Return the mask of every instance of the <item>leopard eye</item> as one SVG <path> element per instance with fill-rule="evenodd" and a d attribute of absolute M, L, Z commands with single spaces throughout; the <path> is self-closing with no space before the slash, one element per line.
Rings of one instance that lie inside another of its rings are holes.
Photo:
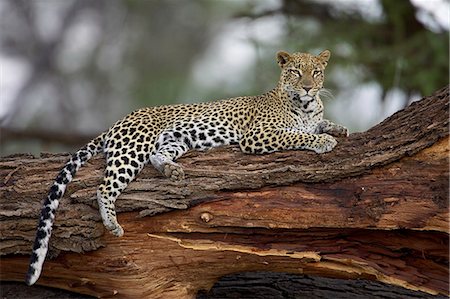
<path fill-rule="evenodd" d="M 316 70 L 313 72 L 313 76 L 316 77 L 320 76 L 322 73 L 322 71 L 320 70 Z"/>
<path fill-rule="evenodd" d="M 290 73 L 297 77 L 301 77 L 301 74 L 298 70 L 292 69 L 288 71 L 290 72 Z"/>

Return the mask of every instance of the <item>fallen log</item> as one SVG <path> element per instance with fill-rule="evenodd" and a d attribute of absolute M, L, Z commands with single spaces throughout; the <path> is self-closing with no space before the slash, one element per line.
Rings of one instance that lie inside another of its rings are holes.
<path fill-rule="evenodd" d="M 334 151 L 320 155 L 306 151 L 288 151 L 259 156 L 242 154 L 237 147 L 230 146 L 205 152 L 190 152 L 178 161 L 185 167 L 186 179 L 180 182 L 173 182 L 162 177 L 151 167 L 146 167 L 136 180 L 132 182 L 116 203 L 119 221 L 125 230 L 124 238 L 115 238 L 104 231 L 96 206 L 95 191 L 101 180 L 105 163 L 102 157 L 94 158 L 80 170 L 61 202 L 52 236 L 50 252 L 54 258 L 46 261 L 39 284 L 101 297 L 117 295 L 122 298 L 192 298 L 201 290 L 208 290 L 218 278 L 231 273 L 254 271 L 294 273 L 336 278 L 373 280 L 431 294 L 449 295 L 448 267 L 449 233 L 448 223 L 449 145 L 448 129 L 449 90 L 447 86 L 433 95 L 416 102 L 364 133 L 354 133 L 340 140 Z M 27 266 L 41 203 L 56 174 L 68 158 L 68 154 L 43 154 L 39 159 L 25 154 L 0 158 L 0 280 L 23 281 Z"/>

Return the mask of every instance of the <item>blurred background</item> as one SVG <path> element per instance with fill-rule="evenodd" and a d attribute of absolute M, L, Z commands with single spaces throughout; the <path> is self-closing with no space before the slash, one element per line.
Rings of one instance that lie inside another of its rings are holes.
<path fill-rule="evenodd" d="M 325 87 L 333 94 L 324 99 L 327 117 L 350 128 L 351 132 L 364 131 L 406 105 L 448 84 L 449 80 L 449 0 L 196 0 L 190 1 L 158 0 L 0 0 L 0 92 L 1 156 L 25 152 L 35 154 L 44 151 L 74 151 L 90 139 L 109 127 L 117 120 L 136 108 L 153 105 L 207 101 L 236 96 L 260 94 L 274 88 L 280 75 L 274 54 L 279 50 L 310 52 L 317 54 L 324 49 L 331 49 L 332 55 L 326 75 Z"/>

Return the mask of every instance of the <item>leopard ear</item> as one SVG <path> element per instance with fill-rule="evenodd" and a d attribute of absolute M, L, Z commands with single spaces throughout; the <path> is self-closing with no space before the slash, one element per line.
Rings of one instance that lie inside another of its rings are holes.
<path fill-rule="evenodd" d="M 329 50 L 325 50 L 321 52 L 318 56 L 325 64 L 325 66 L 330 58 L 331 54 L 331 52 Z"/>
<path fill-rule="evenodd" d="M 291 57 L 291 56 L 288 52 L 282 51 L 280 51 L 276 54 L 278 65 L 282 68 L 288 63 Z"/>

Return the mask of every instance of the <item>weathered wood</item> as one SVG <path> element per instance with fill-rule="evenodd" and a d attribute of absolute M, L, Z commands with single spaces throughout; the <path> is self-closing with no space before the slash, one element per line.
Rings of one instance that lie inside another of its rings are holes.
<path fill-rule="evenodd" d="M 401 298 L 416 299 L 444 299 L 449 297 L 442 295 L 432 295 L 374 281 L 366 280 L 349 280 L 292 274 L 269 272 L 247 272 L 227 275 L 219 279 L 209 291 L 202 290 L 197 293 L 197 299 L 234 299 L 238 298 L 259 299 L 276 299 L 299 298 L 318 299 L 341 298 L 370 299 L 397 299 Z M 20 282 L 7 282 L 1 281 L 2 299 L 15 299 L 19 298 L 34 299 L 52 298 L 65 299 L 88 299 L 94 297 L 79 294 L 59 289 L 44 287 L 35 285 L 31 288 Z"/>
<path fill-rule="evenodd" d="M 270 299 L 302 298 L 315 299 L 344 298 L 367 299 L 394 299 L 405 298 L 412 299 L 416 298 L 427 299 L 449 298 L 445 296 L 435 296 L 424 293 L 393 286 L 388 286 L 379 282 L 364 280 L 349 280 L 288 274 L 282 273 L 260 272 L 248 272 L 228 275 L 220 279 L 212 288 L 209 292 L 200 292 L 196 299 L 233 299 L 237 298 Z"/>
<path fill-rule="evenodd" d="M 218 278 L 226 274 L 245 271 L 270 271 L 316 275 L 331 277 L 369 279 L 435 294 L 448 294 L 448 158 L 449 150 L 448 127 L 449 90 L 445 88 L 397 113 L 367 132 L 351 134 L 349 138 L 341 139 L 333 152 L 321 155 L 305 151 L 289 151 L 260 156 L 244 155 L 235 146 L 216 149 L 204 153 L 190 152 L 179 161 L 185 168 L 187 179 L 181 182 L 173 182 L 161 177 L 153 168 L 147 167 L 118 200 L 119 220 L 125 231 L 125 236 L 119 239 L 104 233 L 95 202 L 95 190 L 102 177 L 104 162 L 101 157 L 93 159 L 81 170 L 69 187 L 58 211 L 50 248 L 54 254 L 63 251 L 56 259 L 47 261 L 41 278 L 38 283 L 98 296 L 111 296 L 118 292 L 122 297 L 192 297 L 201 289 L 208 290 Z M 42 198 L 68 156 L 48 154 L 38 158 L 22 155 L 0 159 L 0 232 L 2 261 L 0 267 L 2 280 L 23 280 L 29 258 L 17 254 L 29 254 Z M 153 217 L 142 217 L 179 209 Z M 83 255 L 72 252 L 91 251 Z"/>

